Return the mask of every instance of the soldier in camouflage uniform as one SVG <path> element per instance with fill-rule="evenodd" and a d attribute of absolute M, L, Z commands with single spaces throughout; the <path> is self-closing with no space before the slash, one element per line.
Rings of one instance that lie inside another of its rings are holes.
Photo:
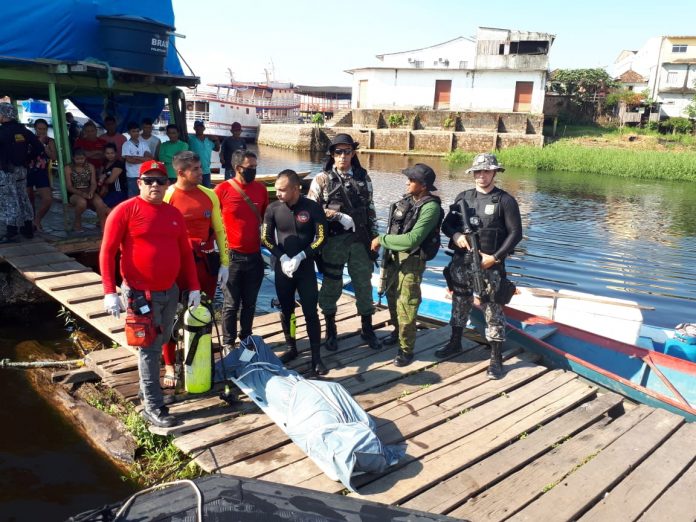
<path fill-rule="evenodd" d="M 337 134 L 331 142 L 329 150 L 330 155 L 323 172 L 314 177 L 307 196 L 322 205 L 328 221 L 328 237 L 323 248 L 320 261 L 323 277 L 318 303 L 325 317 L 326 329 L 325 348 L 333 352 L 338 348 L 335 318 L 337 303 L 343 288 L 343 270 L 346 263 L 355 293 L 357 310 L 362 320 L 361 335 L 374 350 L 382 347 L 372 327 L 373 304 L 371 279 L 374 261 L 370 251 L 370 242 L 378 233 L 371 180 L 367 172 L 360 164 L 355 152 L 359 144 L 349 134 Z"/>
<path fill-rule="evenodd" d="M 478 234 L 480 239 L 481 267 L 485 272 L 484 278 L 490 286 L 493 282 L 496 291 L 492 298 L 481 299 L 487 325 L 485 335 L 491 347 L 491 356 L 487 376 L 492 379 L 500 379 L 503 375 L 501 347 L 505 339 L 505 320 L 503 308 L 511 296 L 505 290 L 513 287 L 507 282 L 504 259 L 512 253 L 522 237 L 521 217 L 517 203 L 511 195 L 495 186 L 495 173 L 504 171 L 493 154 L 480 154 L 475 157 L 472 167 L 466 173 L 473 173 L 475 188 L 462 192 L 457 196 L 444 221 L 442 231 L 450 240 L 449 247 L 454 250 L 452 261 L 446 269 L 446 277 L 452 292 L 452 310 L 451 319 L 452 335 L 449 343 L 435 352 L 437 357 L 446 357 L 462 351 L 461 337 L 473 304 L 473 296 L 471 278 L 471 256 L 470 247 L 464 232 L 464 225 L 460 201 L 465 201 L 471 213 L 479 218 Z"/>
<path fill-rule="evenodd" d="M 385 344 L 394 344 L 399 341 L 399 350 L 394 360 L 394 364 L 399 367 L 408 365 L 413 361 L 416 336 L 416 318 L 421 299 L 421 291 L 420 286 L 427 261 L 435 257 L 440 245 L 439 227 L 444 215 L 439 198 L 429 193 L 438 189 L 434 186 L 435 172 L 426 164 L 417 164 L 403 171 L 408 180 L 406 197 L 392 205 L 387 234 L 381 234 L 372 241 L 372 249 L 376 252 L 381 245 L 385 249 L 387 277 L 387 287 L 386 291 L 391 321 L 395 328 L 394 332 L 385 340 Z"/>

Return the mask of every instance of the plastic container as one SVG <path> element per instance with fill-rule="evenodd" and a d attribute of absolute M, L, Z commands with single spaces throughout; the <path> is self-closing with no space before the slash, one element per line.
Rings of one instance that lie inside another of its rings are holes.
<path fill-rule="evenodd" d="M 696 345 L 684 340 L 677 338 L 667 339 L 665 346 L 665 353 L 671 356 L 687 360 L 692 362 L 696 362 Z"/>
<path fill-rule="evenodd" d="M 97 18 L 100 24 L 100 40 L 102 48 L 102 58 L 114 67 L 158 73 L 163 71 L 169 45 L 169 37 L 168 32 L 175 29 L 166 24 L 145 18 L 119 15 L 111 16 L 98 15 Z"/>

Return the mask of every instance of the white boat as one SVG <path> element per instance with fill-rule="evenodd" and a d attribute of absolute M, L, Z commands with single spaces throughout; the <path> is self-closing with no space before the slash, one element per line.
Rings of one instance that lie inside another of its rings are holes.
<path fill-rule="evenodd" d="M 19 103 L 19 121 L 24 124 L 33 125 L 37 119 L 42 119 L 46 120 L 48 125 L 52 126 L 52 116 L 49 102 L 29 98 L 31 99 L 23 100 Z"/>
<path fill-rule="evenodd" d="M 199 88 L 186 92 L 186 116 L 188 132 L 194 133 L 193 124 L 197 119 L 206 123 L 206 133 L 223 138 L 231 134 L 230 129 L 231 123 L 238 122 L 242 125 L 242 138 L 253 142 L 257 138 L 259 123 L 298 123 L 300 119 L 300 101 L 292 83 L 267 82 L 263 83 L 247 82 L 233 82 L 228 84 L 210 84 L 206 90 Z"/>

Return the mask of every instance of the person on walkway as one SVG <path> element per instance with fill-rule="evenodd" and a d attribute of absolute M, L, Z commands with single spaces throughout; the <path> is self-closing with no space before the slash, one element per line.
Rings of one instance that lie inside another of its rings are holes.
<path fill-rule="evenodd" d="M 141 140 L 146 142 L 150 151 L 152 158 L 156 157 L 157 148 L 158 148 L 161 142 L 160 138 L 152 134 L 153 126 L 153 122 L 151 118 L 144 118 L 141 123 L 141 127 L 142 131 L 141 136 Z"/>
<path fill-rule="evenodd" d="M 128 181 L 128 193 L 129 197 L 136 197 L 139 193 L 137 182 L 139 175 L 139 170 L 142 163 L 152 159 L 152 155 L 147 144 L 140 137 L 140 128 L 137 122 L 129 122 L 128 127 L 129 139 L 123 144 L 121 156 L 126 166 L 126 174 Z"/>
<path fill-rule="evenodd" d="M 52 196 L 50 178 L 51 163 L 57 159 L 57 152 L 54 139 L 48 136 L 48 122 L 44 119 L 37 119 L 34 123 L 34 129 L 37 137 L 44 147 L 36 159 L 30 162 L 27 174 L 27 187 L 28 195 L 34 209 L 34 229 L 42 232 L 42 227 L 41 222 L 50 209 L 52 202 Z M 35 195 L 38 194 L 40 199 L 40 205 L 37 210 L 35 203 Z"/>
<path fill-rule="evenodd" d="M 255 180 L 257 164 L 257 156 L 252 152 L 238 150 L 232 155 L 231 163 L 236 176 L 216 186 L 215 191 L 220 201 L 224 225 L 229 247 L 229 277 L 227 283 L 223 288 L 224 300 L 222 312 L 223 345 L 227 349 L 233 349 L 237 338 L 237 321 L 239 315 L 239 339 L 244 339 L 252 334 L 252 329 L 257 297 L 264 276 L 264 265 L 260 250 L 260 231 L 264 214 L 269 204 L 269 196 L 265 186 Z"/>
<path fill-rule="evenodd" d="M 506 278 L 505 261 L 522 238 L 521 216 L 517 202 L 511 195 L 495 186 L 496 173 L 505 171 L 494 154 L 478 154 L 474 159 L 472 166 L 465 172 L 473 174 L 475 188 L 459 193 L 450 208 L 441 230 L 450 240 L 449 247 L 455 251 L 452 260 L 446 270 L 449 275 L 448 285 L 452 291 L 451 338 L 449 343 L 435 352 L 437 357 L 447 357 L 462 351 L 461 337 L 473 304 L 473 293 L 471 279 L 471 249 L 464 232 L 464 218 L 468 219 L 471 228 L 471 216 L 477 216 L 479 223 L 476 227 L 479 237 L 481 267 L 484 271 L 486 284 L 497 286 L 494 296 L 480 296 L 487 325 L 485 335 L 491 347 L 491 356 L 487 373 L 490 379 L 499 379 L 504 376 L 501 351 L 505 336 L 505 318 L 502 309 L 512 295 L 504 290 L 511 288 Z M 466 202 L 470 216 L 462 216 L 462 201 Z"/>
<path fill-rule="evenodd" d="M 16 108 L 10 103 L 2 102 L 0 106 L 0 222 L 6 226 L 5 236 L 0 237 L 0 244 L 20 241 L 20 233 L 27 238 L 32 238 L 34 226 L 33 221 L 34 216 L 26 188 L 27 184 L 27 166 L 44 150 L 44 146 L 34 133 L 18 122 Z"/>
<path fill-rule="evenodd" d="M 147 328 L 153 340 L 139 349 L 139 382 L 144 404 L 143 417 L 154 426 L 167 427 L 175 425 L 176 421 L 165 406 L 159 380 L 161 352 L 164 341 L 170 338 L 179 297 L 176 281 L 181 271 L 189 291 L 188 306 L 196 308 L 200 303 L 200 289 L 183 215 L 174 207 L 163 203 L 166 188 L 168 183 L 166 166 L 161 162 L 149 161 L 141 164 L 138 184 L 141 194 L 117 206 L 107 220 L 99 258 L 100 270 L 103 279 L 104 309 L 117 318 L 126 308 L 116 292 L 115 261 L 119 249 L 121 254 L 120 272 L 123 278 L 122 293 L 129 297 L 129 307 L 152 323 Z"/>
<path fill-rule="evenodd" d="M 88 161 L 94 168 L 98 176 L 103 163 L 104 155 L 104 147 L 106 142 L 97 136 L 97 129 L 95 123 L 90 120 L 85 123 L 82 128 L 82 135 L 76 139 L 74 144 L 73 151 L 77 149 L 82 149 L 85 153 Z"/>
<path fill-rule="evenodd" d="M 371 349 L 381 349 L 381 344 L 373 331 L 372 316 L 375 310 L 372 297 L 371 279 L 375 257 L 370 253 L 370 243 L 378 234 L 371 179 L 356 157 L 356 150 L 359 145 L 350 135 L 341 133 L 334 136 L 329 148 L 329 158 L 322 172 L 315 176 L 310 186 L 308 197 L 318 202 L 323 208 L 328 221 L 328 236 L 321 255 L 320 263 L 323 267 L 323 280 L 319 296 L 319 304 L 325 317 L 326 329 L 325 348 L 330 351 L 336 351 L 338 347 L 335 318 L 338 300 L 343 290 L 343 269 L 347 265 L 356 298 L 356 307 L 362 321 L 361 335 Z"/>
<path fill-rule="evenodd" d="M 81 149 L 76 149 L 73 154 L 73 163 L 65 166 L 66 189 L 69 195 L 69 202 L 74 208 L 73 232 L 80 234 L 84 232 L 82 224 L 82 214 L 89 208 L 97 213 L 102 231 L 109 209 L 97 192 L 97 180 L 94 167 L 87 160 L 86 153 Z"/>
<path fill-rule="evenodd" d="M 373 239 L 371 247 L 375 253 L 382 246 L 387 257 L 387 288 L 386 292 L 391 321 L 395 328 L 391 335 L 384 342 L 388 345 L 399 343 L 399 350 L 393 362 L 397 366 L 407 366 L 413 361 L 416 336 L 416 318 L 421 299 L 421 284 L 427 261 L 435 256 L 440 246 L 439 229 L 444 215 L 439 198 L 430 193 L 437 190 L 434 184 L 436 175 L 432 168 L 427 165 L 419 163 L 403 171 L 408 180 L 406 196 L 394 204 L 390 217 L 386 234 L 381 234 Z"/>
<path fill-rule="evenodd" d="M 160 144 L 157 150 L 155 158 L 159 161 L 165 163 L 170 184 L 172 184 L 176 182 L 177 175 L 172 163 L 174 155 L 182 151 L 189 150 L 188 144 L 180 139 L 179 127 L 175 124 L 169 124 L 166 128 L 166 133 L 169 139 L 170 140 Z"/>
<path fill-rule="evenodd" d="M 231 126 L 231 136 L 226 137 L 223 141 L 221 146 L 220 153 L 221 164 L 225 171 L 224 176 L 225 180 L 233 178 L 236 176 L 234 165 L 232 163 L 232 156 L 236 150 L 246 150 L 246 144 L 244 140 L 241 136 L 242 127 L 239 122 L 234 122 Z"/>
<path fill-rule="evenodd" d="M 265 212 L 262 234 L 262 243 L 270 250 L 274 257 L 275 288 L 281 308 L 281 323 L 289 349 L 279 358 L 285 364 L 298 356 L 296 341 L 290 324 L 295 308 L 295 293 L 298 293 L 306 322 L 311 351 L 311 372 L 316 376 L 325 376 L 328 372 L 320 358 L 321 328 L 317 310 L 318 294 L 317 280 L 314 267 L 314 260 L 324 243 L 327 223 L 323 210 L 316 202 L 307 198 L 301 194 L 301 182 L 296 172 L 288 169 L 280 172 L 275 183 L 276 193 L 278 200 L 272 203 Z"/>
<path fill-rule="evenodd" d="M 74 146 L 75 142 L 79 137 L 81 133 L 81 127 L 79 123 L 75 120 L 74 115 L 70 112 L 66 112 L 65 115 L 67 127 L 69 143 L 71 152 L 74 150 Z"/>
<path fill-rule="evenodd" d="M 202 172 L 200 156 L 191 151 L 183 151 L 176 154 L 173 159 L 173 165 L 177 173 L 177 182 L 169 187 L 163 200 L 180 210 L 184 218 L 190 243 L 193 253 L 199 285 L 208 300 L 213 301 L 217 286 L 224 287 L 228 278 L 228 252 L 227 241 L 222 219 L 220 203 L 214 191 L 202 186 Z M 165 364 L 165 386 L 176 387 L 175 356 L 176 343 L 170 340 L 163 347 L 163 356 Z M 185 281 L 179 278 L 177 284 L 181 290 L 186 290 Z M 219 253 L 215 250 L 215 242 L 217 242 Z"/>
<path fill-rule="evenodd" d="M 128 198 L 128 180 L 126 172 L 126 167 L 122 160 L 117 158 L 116 145 L 110 143 L 105 145 L 104 152 L 105 158 L 101 174 L 97 179 L 98 193 L 102 198 L 105 204 L 111 209 Z"/>
<path fill-rule="evenodd" d="M 194 123 L 195 135 L 189 138 L 189 149 L 197 154 L 200 158 L 203 178 L 202 185 L 208 188 L 212 188 L 211 175 L 211 170 L 210 168 L 212 151 L 220 151 L 220 144 L 218 138 L 209 138 L 205 136 L 205 126 L 203 121 L 197 119 Z"/>
<path fill-rule="evenodd" d="M 114 116 L 109 115 L 105 117 L 104 122 L 105 133 L 99 135 L 100 139 L 106 143 L 114 143 L 117 147 L 117 154 L 120 159 L 122 156 L 122 149 L 127 140 L 125 136 L 117 131 L 117 122 Z"/>

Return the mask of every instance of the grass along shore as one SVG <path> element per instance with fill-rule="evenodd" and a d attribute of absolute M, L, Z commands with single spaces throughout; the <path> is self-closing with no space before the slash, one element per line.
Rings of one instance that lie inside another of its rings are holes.
<path fill-rule="evenodd" d="M 582 172 L 605 175 L 646 179 L 658 179 L 688 181 L 696 181 L 696 149 L 693 136 L 666 136 L 648 132 L 620 132 L 615 129 L 592 128 L 590 133 L 586 127 L 570 136 L 542 148 L 523 146 L 499 150 L 496 154 L 503 165 L 532 169 Z M 452 165 L 465 165 L 471 162 L 475 154 L 461 151 L 454 151 L 444 157 Z"/>

